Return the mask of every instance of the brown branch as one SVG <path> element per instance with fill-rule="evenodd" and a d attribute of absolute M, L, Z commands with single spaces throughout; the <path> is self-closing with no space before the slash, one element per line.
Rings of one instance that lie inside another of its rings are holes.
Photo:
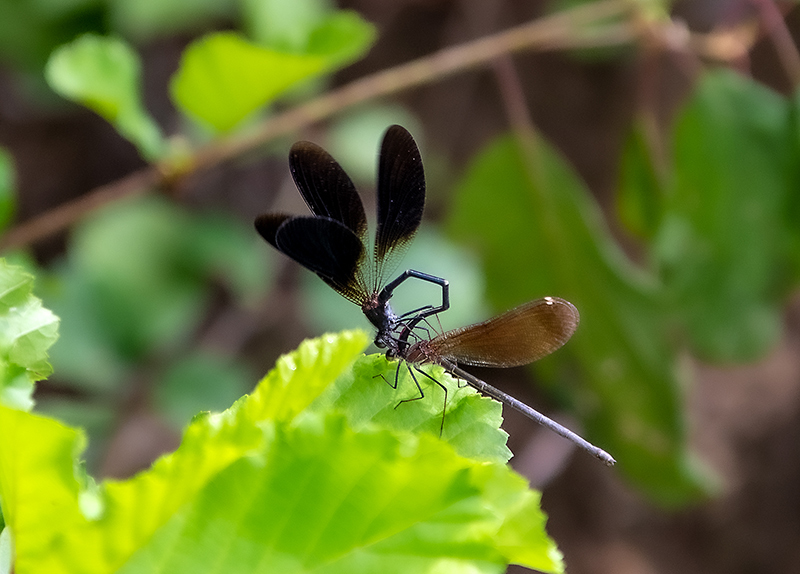
<path fill-rule="evenodd" d="M 0 250 L 3 251 L 28 245 L 65 229 L 88 213 L 114 201 L 140 194 L 155 188 L 163 182 L 163 176 L 155 166 L 136 171 L 119 180 L 96 188 L 82 196 L 61 205 L 14 227 L 0 238 Z"/>
<path fill-rule="evenodd" d="M 784 17 L 773 0 L 752 0 L 759 11 L 765 27 L 772 41 L 780 61 L 793 87 L 796 88 L 800 82 L 800 55 L 785 21 Z"/>
<path fill-rule="evenodd" d="M 65 229 L 89 212 L 115 200 L 161 186 L 174 178 L 207 169 L 282 136 L 287 135 L 354 105 L 430 82 L 486 64 L 503 55 L 526 50 L 549 50 L 626 44 L 636 39 L 636 29 L 626 21 L 619 23 L 605 23 L 616 17 L 621 17 L 636 6 L 628 0 L 607 0 L 588 4 L 536 20 L 502 32 L 442 50 L 429 56 L 365 77 L 266 120 L 256 130 L 220 140 L 197 150 L 181 169 L 168 165 L 152 166 L 133 173 L 115 182 L 95 189 L 76 199 L 12 228 L 0 240 L 0 251 L 30 244 L 49 235 Z"/>
<path fill-rule="evenodd" d="M 521 81 L 512 61 L 509 56 L 503 56 L 494 61 L 493 67 L 511 129 L 517 136 L 518 142 L 523 147 L 526 158 L 539 158 L 538 134 L 537 129 L 529 111 Z"/>

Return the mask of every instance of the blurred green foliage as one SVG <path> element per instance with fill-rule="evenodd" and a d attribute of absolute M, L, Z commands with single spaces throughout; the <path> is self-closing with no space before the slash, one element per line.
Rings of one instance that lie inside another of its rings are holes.
<path fill-rule="evenodd" d="M 374 42 L 376 30 L 355 12 L 334 10 L 324 2 L 285 2 L 273 0 L 254 2 L 242 0 L 241 13 L 242 25 L 253 32 L 254 39 L 249 39 L 237 32 L 210 33 L 199 38 L 184 51 L 181 66 L 172 79 L 171 90 L 175 105 L 188 116 L 217 131 L 228 131 L 300 83 L 320 78 L 361 57 Z M 100 36 L 97 32 L 108 32 L 105 26 L 92 26 L 88 20 L 82 28 L 85 33 L 50 53 L 46 68 L 46 79 L 51 88 L 60 95 L 90 108 L 112 123 L 121 134 L 137 146 L 143 157 L 151 161 L 160 160 L 167 150 L 158 126 L 141 104 L 140 62 L 135 52 L 121 37 Z M 167 2 L 109 3 L 107 21 L 117 24 L 111 31 L 137 38 L 193 26 L 197 22 L 211 19 L 232 11 L 224 4 L 202 0 L 174 0 Z M 55 11 L 43 1 L 40 13 L 33 10 L 30 15 L 11 9 L 4 20 L 19 28 L 34 27 L 52 17 L 55 26 L 74 14 L 68 7 Z M 77 14 L 94 7 L 102 15 L 105 2 L 84 2 L 70 6 Z M 24 47 L 23 51 L 32 51 L 33 47 L 24 43 L 4 46 L 0 43 L 0 53 Z M 43 38 L 41 49 L 53 49 L 53 37 L 65 41 L 57 36 Z M 28 63 L 36 68 L 38 58 Z"/>
<path fill-rule="evenodd" d="M 181 428 L 201 411 L 221 411 L 226 409 L 245 393 L 251 390 L 253 377 L 251 372 L 244 365 L 237 363 L 235 358 L 208 351 L 194 350 L 180 357 L 170 365 L 153 391 L 155 402 L 176 428 Z"/>
<path fill-rule="evenodd" d="M 656 497 L 676 503 L 697 495 L 701 488 L 688 464 L 681 417 L 676 357 L 669 343 L 668 321 L 657 284 L 629 265 L 616 247 L 590 194 L 565 161 L 542 140 L 537 141 L 537 158 L 527 158 L 513 136 L 504 136 L 482 152 L 459 185 L 449 224 L 452 234 L 478 248 L 484 262 L 489 299 L 500 309 L 507 309 L 525 300 L 550 295 L 564 297 L 577 305 L 582 321 L 575 336 L 563 350 L 537 364 L 537 369 L 561 386 L 570 407 L 585 421 L 591 438 L 618 459 L 620 469 Z M 569 358 L 578 363 L 579 371 L 575 371 Z"/>
<path fill-rule="evenodd" d="M 689 375 L 678 367 L 687 345 L 698 356 L 719 361 L 746 361 L 764 355 L 780 334 L 782 301 L 797 282 L 797 218 L 787 217 L 796 198 L 797 169 L 794 103 L 730 71 L 706 73 L 678 116 L 672 136 L 671 164 L 659 170 L 640 133 L 633 132 L 622 160 L 619 208 L 624 224 L 647 242 L 649 268 L 637 268 L 628 261 L 609 233 L 600 210 L 570 166 L 544 140 L 536 140 L 533 154 L 527 154 L 513 136 L 504 136 L 481 152 L 458 186 L 449 228 L 453 235 L 476 247 L 483 257 L 489 296 L 498 309 L 507 309 L 525 300 L 546 295 L 564 296 L 574 302 L 581 312 L 581 326 L 565 350 L 535 366 L 541 377 L 585 419 L 591 437 L 619 458 L 619 468 L 657 500 L 669 505 L 680 505 L 713 487 L 713 481 L 687 450 L 682 395 Z M 570 366 L 570 357 L 580 365 L 579 377 Z"/>
<path fill-rule="evenodd" d="M 312 35 L 333 15 L 333 3 L 329 0 L 297 0 L 290 3 L 277 0 L 242 0 L 241 7 L 245 22 L 245 29 L 249 36 L 260 44 L 289 53 L 303 53 L 308 51 Z"/>
<path fill-rule="evenodd" d="M 124 42 L 115 38 L 107 38 L 92 34 L 86 34 L 54 51 L 45 69 L 47 81 L 54 90 L 64 97 L 80 103 L 96 112 L 115 126 L 119 132 L 137 146 L 144 158 L 153 161 L 162 156 L 164 143 L 159 127 L 146 111 L 141 100 L 141 65 L 137 54 Z"/>
<path fill-rule="evenodd" d="M 790 119 L 791 101 L 735 73 L 724 70 L 704 76 L 676 122 L 672 146 L 673 162 L 660 200 L 662 206 L 658 214 L 653 249 L 655 264 L 695 354 L 716 361 L 748 361 L 762 356 L 780 337 L 784 299 L 798 282 L 797 254 L 790 251 L 797 244 L 798 222 L 787 217 L 789 206 L 797 192 L 797 154 L 790 144 L 798 127 Z"/>
<path fill-rule="evenodd" d="M 76 229 L 67 258 L 43 285 L 42 294 L 48 305 L 63 319 L 62 338 L 52 351 L 52 359 L 60 375 L 88 392 L 112 392 L 129 377 L 143 361 L 155 358 L 166 361 L 164 377 L 174 386 L 185 380 L 178 366 L 191 359 L 190 338 L 204 314 L 215 285 L 223 286 L 240 305 L 252 305 L 271 285 L 262 248 L 250 227 L 218 214 L 192 214 L 163 199 L 150 197 L 123 201 L 96 213 Z M 214 371 L 243 393 L 250 384 L 240 368 L 222 360 L 214 362 Z M 217 395 L 198 392 L 192 396 L 196 407 L 203 397 L 211 399 L 204 408 L 220 407 L 226 405 Z M 167 402 L 159 405 L 166 411 L 174 413 L 177 407 Z M 183 410 L 184 424 L 192 417 Z M 157 398 L 170 398 L 168 393 Z"/>
<path fill-rule="evenodd" d="M 103 0 L 105 23 L 111 32 L 117 33 L 137 41 L 146 41 L 158 37 L 185 31 L 195 31 L 216 21 L 236 19 L 239 11 L 238 0 L 140 0 L 133 2 L 122 0 Z"/>
<path fill-rule="evenodd" d="M 269 289 L 263 246 L 250 227 L 220 215 L 190 214 L 161 199 L 125 201 L 92 216 L 75 231 L 67 258 L 45 284 L 45 298 L 65 320 L 64 339 L 52 353 L 60 375 L 87 392 L 113 396 L 144 361 L 158 361 L 157 376 L 163 381 L 156 405 L 175 420 L 187 420 L 192 409 L 223 407 L 234 396 L 200 383 L 218 374 L 237 395 L 249 387 L 245 370 L 224 357 L 199 359 L 188 349 L 190 335 L 202 319 L 214 286 L 224 285 L 241 305 L 255 300 Z M 246 28 L 255 29 L 264 16 L 259 11 L 281 10 L 287 18 L 295 8 L 310 18 L 291 46 L 260 28 L 258 45 L 234 32 L 207 34 L 189 46 L 171 84 L 177 107 L 215 130 L 230 130 L 267 106 L 290 87 L 332 71 L 362 54 L 374 40 L 374 30 L 355 13 L 336 11 L 326 4 L 280 5 L 268 2 L 247 5 L 243 13 Z M 151 161 L 183 162 L 185 151 L 182 141 L 164 142 L 157 126 L 141 102 L 141 77 L 139 57 L 122 38 L 85 34 L 55 50 L 47 63 L 47 79 L 54 91 L 103 115 Z M 70 417 L 97 422 L 100 430 L 113 419 L 102 411 L 108 408 L 87 403 L 84 409 L 56 400 L 42 405 Z M 168 8 L 149 3 L 137 4 L 135 22 L 146 22 L 148 11 L 197 9 L 196 17 L 209 16 L 202 2 L 178 2 Z M 201 370 L 205 376 L 191 395 L 192 405 L 180 405 L 175 395 Z M 128 30 L 134 36 L 148 35 L 136 24 Z"/>

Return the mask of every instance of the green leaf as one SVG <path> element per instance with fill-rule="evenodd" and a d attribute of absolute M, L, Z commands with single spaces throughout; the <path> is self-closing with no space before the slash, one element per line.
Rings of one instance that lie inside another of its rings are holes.
<path fill-rule="evenodd" d="M 243 119 L 268 103 L 297 83 L 321 73 L 325 66 L 325 58 L 320 56 L 287 54 L 253 44 L 236 33 L 226 32 L 207 35 L 189 46 L 184 52 L 180 67 L 171 83 L 172 98 L 182 110 L 191 116 L 208 124 L 218 131 L 227 131 L 239 124 Z"/>
<path fill-rule="evenodd" d="M 82 448 L 85 442 L 80 432 L 47 418 L 0 406 L 0 438 L 2 445 L 0 452 L 0 496 L 3 502 L 3 515 L 13 543 L 14 571 L 20 574 L 38 572 L 66 572 L 69 566 L 63 563 L 65 543 L 62 533 L 69 535 L 76 526 L 86 522 L 78 508 L 79 483 L 75 476 L 75 462 L 73 458 Z"/>
<path fill-rule="evenodd" d="M 335 70 L 364 54 L 374 40 L 375 29 L 352 12 L 337 12 L 327 18 L 310 32 L 307 45 L 301 53 L 256 44 L 233 32 L 210 34 L 192 43 L 184 52 L 180 67 L 171 83 L 172 98 L 184 112 L 219 131 L 229 131 L 246 118 L 301 82 Z"/>
<path fill-rule="evenodd" d="M 7 315 L 12 308 L 24 305 L 30 300 L 34 278 L 31 274 L 26 272 L 20 267 L 9 265 L 4 259 L 0 259 L 0 313 Z"/>
<path fill-rule="evenodd" d="M 86 34 L 54 51 L 47 64 L 45 71 L 46 78 L 52 89 L 67 99 L 81 104 L 91 109 L 113 124 L 118 131 L 138 148 L 143 157 L 149 160 L 159 159 L 164 150 L 164 141 L 158 126 L 144 108 L 140 98 L 141 71 L 138 55 L 121 39 L 100 36 L 95 34 Z"/>
<path fill-rule="evenodd" d="M 508 309 L 524 301 L 548 295 L 565 297 L 576 305 L 582 314 L 579 329 L 565 349 L 536 364 L 538 374 L 569 397 L 574 410 L 586 421 L 588 438 L 619 460 L 618 468 L 656 499 L 666 504 L 680 504 L 706 491 L 708 484 L 700 478 L 686 449 L 677 360 L 669 339 L 669 323 L 658 287 L 652 279 L 631 266 L 618 249 L 603 222 L 600 210 L 572 169 L 544 141 L 536 140 L 536 156 L 528 157 L 513 137 L 505 136 L 488 146 L 474 161 L 458 188 L 449 228 L 454 235 L 478 248 L 485 263 L 489 296 L 499 310 Z M 576 385 L 575 368 L 566 362 L 571 356 L 577 361 L 582 385 Z"/>
<path fill-rule="evenodd" d="M 307 49 L 310 36 L 331 11 L 332 7 L 330 0 L 294 0 L 290 2 L 283 0 L 242 0 L 242 13 L 245 27 L 250 37 L 263 46 L 290 53 L 304 53 Z"/>
<path fill-rule="evenodd" d="M 360 358 L 313 407 L 312 411 L 338 410 L 346 415 L 351 426 L 356 429 L 375 424 L 398 431 L 425 431 L 450 443 L 461 456 L 503 463 L 508 461 L 512 455 L 505 444 L 509 435 L 500 429 L 502 409 L 500 403 L 482 396 L 470 387 L 462 386 L 439 367 L 426 370 L 431 377 L 446 386 L 448 391 L 446 408 L 443 389 L 427 377 L 417 372 L 415 376 L 424 394 L 422 398 L 406 364 L 388 360 L 382 355 L 376 354 Z M 392 388 L 396 380 L 398 389 Z"/>
<path fill-rule="evenodd" d="M 678 119 L 673 143 L 674 177 L 666 198 L 665 213 L 657 235 L 655 249 L 664 280 L 676 302 L 694 349 L 704 357 L 719 360 L 751 360 L 764 354 L 778 339 L 782 326 L 782 297 L 788 290 L 791 237 L 786 216 L 790 200 L 796 193 L 796 156 L 791 155 L 789 108 L 781 96 L 729 70 L 706 74 Z"/>
<path fill-rule="evenodd" d="M 800 193 L 790 193 L 784 217 L 785 224 L 789 232 L 789 267 L 790 271 L 789 284 L 796 285 L 800 280 Z M 796 90 L 788 102 L 789 106 L 789 154 L 795 159 L 800 157 L 800 90 Z M 790 172 L 790 184 L 794 190 L 800 189 L 800 164 L 794 160 L 795 169 Z"/>
<path fill-rule="evenodd" d="M 621 220 L 628 230 L 645 239 L 652 239 L 663 215 L 665 190 L 661 180 L 663 176 L 655 164 L 655 159 L 648 146 L 645 134 L 645 127 L 639 123 L 630 132 L 623 148 L 620 179 L 617 201 L 618 212 Z"/>
<path fill-rule="evenodd" d="M 10 153 L 0 147 L 0 231 L 6 228 L 12 219 L 14 215 L 16 207 L 16 178 L 13 159 Z"/>
<path fill-rule="evenodd" d="M 375 40 L 376 36 L 375 28 L 370 24 L 362 19 L 356 11 L 337 11 L 325 19 L 311 33 L 308 43 L 308 50 L 310 54 L 318 54 L 326 57 L 329 68 L 341 67 L 357 59 L 366 53 Z"/>
<path fill-rule="evenodd" d="M 560 555 L 543 530 L 545 520 L 536 493 L 504 464 L 466 459 L 432 433 L 414 434 L 383 428 L 375 421 L 352 429 L 348 417 L 329 409 L 310 411 L 306 408 L 342 373 L 367 342 L 365 333 L 352 332 L 305 342 L 298 350 L 282 358 L 253 392 L 224 413 L 195 417 L 177 451 L 158 460 L 152 468 L 127 481 L 105 481 L 96 487 L 77 468 L 73 457 L 82 444 L 80 433 L 48 419 L 0 408 L 0 437 L 15 441 L 0 450 L 0 494 L 15 546 L 15 572 L 154 573 L 178 574 L 203 571 L 258 572 L 424 572 L 443 571 L 501 573 L 510 561 L 548 572 L 563 572 Z M 392 390 L 381 382 L 356 376 L 352 384 L 384 389 L 383 408 L 397 400 Z"/>
<path fill-rule="evenodd" d="M 325 56 L 329 66 L 345 65 L 363 55 L 375 40 L 376 33 L 374 27 L 362 19 L 357 12 L 345 10 L 333 11 L 330 0 L 296 0 L 289 2 L 282 0 L 243 0 L 243 11 L 246 25 L 252 38 L 264 47 L 287 53 Z"/>
<path fill-rule="evenodd" d="M 0 403 L 14 408 L 26 410 L 34 405 L 31 397 L 34 383 L 48 376 L 52 370 L 48 360 L 48 350 L 58 337 L 58 318 L 50 311 L 42 307 L 41 300 L 32 295 L 33 277 L 18 267 L 8 265 L 4 259 L 0 259 Z"/>
<path fill-rule="evenodd" d="M 428 434 L 415 438 L 386 431 L 352 432 L 340 418 L 309 417 L 292 427 L 274 429 L 266 458 L 241 459 L 217 475 L 196 499 L 165 525 L 158 534 L 181 544 L 150 545 L 133 556 L 120 573 L 154 572 L 194 572 L 209 564 L 224 564 L 226 570 L 241 572 L 321 572 L 329 573 L 382 572 L 393 573 L 431 571 L 451 563 L 458 571 L 503 572 L 508 561 L 518 559 L 515 545 L 502 546 L 507 536 L 494 537 L 503 526 L 503 515 L 526 505 L 532 497 L 522 479 L 512 486 L 502 482 L 511 472 L 499 465 L 487 467 L 453 455 L 452 450 Z M 546 571 L 556 570 L 555 556 L 543 551 L 531 565 Z M 543 523 L 541 510 L 525 522 Z M 494 496 L 494 488 L 503 489 L 505 497 Z M 232 525 L 220 533 L 219 524 Z M 211 536 L 217 543 L 206 543 Z M 511 550 L 509 557 L 500 550 Z"/>

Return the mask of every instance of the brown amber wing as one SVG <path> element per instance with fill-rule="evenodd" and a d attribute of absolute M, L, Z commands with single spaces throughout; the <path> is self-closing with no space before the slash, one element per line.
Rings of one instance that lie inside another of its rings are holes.
<path fill-rule="evenodd" d="M 554 297 L 546 297 L 522 305 L 484 322 L 446 332 L 430 341 L 430 347 L 434 354 L 462 364 L 495 367 L 510 367 L 528 364 L 553 352 L 565 344 L 575 331 L 579 322 L 579 314 L 575 306 L 565 300 Z"/>

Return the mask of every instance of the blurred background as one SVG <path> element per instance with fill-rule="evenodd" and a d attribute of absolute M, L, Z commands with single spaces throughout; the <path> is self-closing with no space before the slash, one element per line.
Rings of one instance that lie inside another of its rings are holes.
<path fill-rule="evenodd" d="M 618 458 L 611 470 L 513 412 L 505 413 L 513 466 L 542 491 L 549 529 L 572 573 L 800 573 L 800 300 L 796 297 L 800 268 L 796 95 L 800 64 L 793 36 L 800 32 L 796 3 L 765 0 L 695 0 L 687 3 L 437 0 L 351 1 L 167 0 L 132 2 L 117 0 L 0 0 L 0 222 L 6 226 L 5 255 L 36 270 L 38 296 L 61 318 L 60 339 L 50 351 L 55 374 L 36 388 L 37 409 L 88 429 L 87 464 L 97 477 L 128 477 L 178 445 L 182 428 L 199 410 L 222 410 L 255 385 L 279 355 L 326 331 L 368 326 L 357 308 L 258 238 L 251 221 L 263 211 L 307 212 L 289 174 L 287 153 L 294 140 L 313 140 L 331 153 L 354 180 L 369 214 L 374 213 L 375 169 L 381 134 L 393 122 L 407 127 L 420 145 L 429 189 L 423 227 L 396 271 L 412 268 L 450 279 L 452 308 L 440 318 L 445 329 L 465 325 L 543 295 L 564 296 L 581 310 L 581 327 L 566 348 L 529 369 L 474 370 L 477 375 L 574 428 Z M 364 21 L 359 44 L 228 123 L 198 109 L 199 87 L 176 82 L 176 71 L 188 69 L 187 50 L 212 31 L 237 32 L 256 45 L 292 54 L 320 54 L 321 31 L 340 10 L 352 10 Z M 258 129 L 347 84 L 424 56 L 435 59 L 440 50 L 468 46 L 487 41 L 473 64 L 457 64 L 412 86 L 336 103 L 329 114 L 300 121 L 275 136 Z M 112 59 L 78 89 L 52 51 L 89 33 L 121 41 L 137 57 L 130 76 L 116 77 L 120 61 Z M 539 19 L 554 36 L 510 51 L 493 35 Z M 408 310 L 438 297 L 438 293 L 403 286 L 394 307 Z M 88 83 L 130 84 L 117 100 Z M 41 220 L 63 205 L 74 206 L 66 215 Z M 213 153 L 254 136 L 234 152 Z"/>

